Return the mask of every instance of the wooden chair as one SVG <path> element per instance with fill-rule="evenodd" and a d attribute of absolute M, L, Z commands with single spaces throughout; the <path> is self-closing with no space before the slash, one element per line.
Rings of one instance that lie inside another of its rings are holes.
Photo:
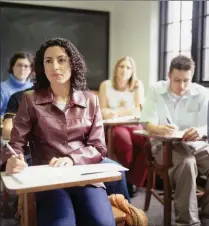
<path fill-rule="evenodd" d="M 156 199 L 164 206 L 164 226 L 171 226 L 172 203 L 172 196 L 173 192 L 170 183 L 168 172 L 169 168 L 172 167 L 172 156 L 171 152 L 172 148 L 172 144 L 171 142 L 166 145 L 163 142 L 164 150 L 164 165 L 159 165 L 155 160 L 155 159 L 152 154 L 150 140 L 149 142 L 149 138 L 148 137 L 144 147 L 147 159 L 148 169 L 148 175 L 147 182 L 146 195 L 144 207 L 144 209 L 146 212 L 149 208 L 151 196 L 153 194 Z M 157 192 L 155 189 L 155 177 L 157 173 L 163 181 L 164 185 L 164 191 L 162 192 Z M 201 198 L 204 193 L 203 191 L 197 190 L 197 199 Z"/>

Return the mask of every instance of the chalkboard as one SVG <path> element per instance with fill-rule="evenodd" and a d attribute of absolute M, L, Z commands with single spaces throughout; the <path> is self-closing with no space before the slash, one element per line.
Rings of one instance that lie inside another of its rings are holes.
<path fill-rule="evenodd" d="M 75 45 L 85 58 L 88 68 L 87 79 L 88 85 L 90 89 L 98 89 L 100 82 L 108 78 L 109 39 L 109 12 L 63 8 L 39 6 L 11 3 L 0 3 L 0 25 L 1 47 L 1 63 L 0 67 L 1 75 L 1 81 L 6 79 L 8 75 L 7 71 L 10 59 L 13 53 L 21 51 L 28 51 L 34 54 L 41 44 L 46 40 L 50 38 L 59 37 L 68 39 Z"/>

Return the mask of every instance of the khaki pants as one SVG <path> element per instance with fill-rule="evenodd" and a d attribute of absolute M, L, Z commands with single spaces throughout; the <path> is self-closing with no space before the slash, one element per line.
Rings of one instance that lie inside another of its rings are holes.
<path fill-rule="evenodd" d="M 183 144 L 179 143 L 177 144 L 173 144 L 173 167 L 169 169 L 169 174 L 170 182 L 172 187 L 175 191 L 174 202 L 175 218 L 176 226 L 209 226 L 209 193 L 205 195 L 204 199 L 202 200 L 201 205 L 200 220 L 198 214 L 198 206 L 196 194 L 196 179 L 198 172 L 208 177 L 209 169 L 209 146 L 207 143 L 202 149 L 197 150 L 186 148 Z M 163 152 L 162 145 L 159 145 L 153 153 L 154 156 L 159 164 L 162 164 L 163 158 Z M 205 190 L 209 190 L 209 180 L 207 180 L 206 186 Z"/>

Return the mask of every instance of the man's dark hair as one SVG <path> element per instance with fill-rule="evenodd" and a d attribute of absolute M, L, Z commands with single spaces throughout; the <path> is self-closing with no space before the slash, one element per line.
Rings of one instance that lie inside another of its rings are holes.
<path fill-rule="evenodd" d="M 20 53 L 15 53 L 11 58 L 10 60 L 8 72 L 11 73 L 13 73 L 13 69 L 11 68 L 13 68 L 15 64 L 18 59 L 28 59 L 28 60 L 30 63 L 30 65 L 33 72 L 34 62 L 34 58 L 32 54 L 31 53 L 23 52 L 18 52 Z"/>
<path fill-rule="evenodd" d="M 47 78 L 44 69 L 43 60 L 44 62 L 44 54 L 47 48 L 55 46 L 59 46 L 63 48 L 66 52 L 69 58 L 71 69 L 71 87 L 76 89 L 77 90 L 86 90 L 87 88 L 86 80 L 85 75 L 87 71 L 87 67 L 83 57 L 79 52 L 75 46 L 68 40 L 60 38 L 56 38 L 48 40 L 41 45 L 39 49 L 36 53 L 34 70 L 36 75 L 35 89 L 44 88 L 50 87 L 50 83 Z"/>
<path fill-rule="evenodd" d="M 186 57 L 188 56 L 180 55 L 172 59 L 169 69 L 169 73 L 171 73 L 174 69 L 187 71 L 192 70 L 194 71 L 195 67 L 195 64 L 192 58 Z"/>

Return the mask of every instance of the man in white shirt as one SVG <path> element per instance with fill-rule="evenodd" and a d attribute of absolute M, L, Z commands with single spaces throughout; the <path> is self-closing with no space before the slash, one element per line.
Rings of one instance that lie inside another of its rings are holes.
<path fill-rule="evenodd" d="M 169 81 L 159 81 L 152 87 L 148 93 L 145 104 L 142 111 L 141 117 L 141 121 L 145 122 L 146 129 L 150 134 L 171 135 L 175 132 L 176 126 L 179 130 L 184 131 L 183 142 L 173 144 L 173 166 L 169 171 L 169 176 L 172 187 L 175 189 L 174 206 L 175 210 L 175 221 L 177 226 L 201 226 L 202 222 L 202 226 L 209 226 L 209 197 L 207 193 L 201 203 L 201 214 L 200 214 L 201 223 L 198 214 L 198 207 L 196 195 L 196 179 L 198 172 L 207 176 L 209 171 L 209 147 L 208 143 L 199 140 L 203 137 L 207 135 L 207 120 L 208 98 L 208 91 L 203 87 L 192 82 L 195 66 L 193 60 L 185 56 L 180 55 L 174 58 L 170 64 L 169 73 Z M 152 139 L 152 151 L 158 163 L 161 164 L 163 159 L 162 152 L 162 143 Z M 209 189 L 209 179 L 207 182 L 206 189 Z"/>

